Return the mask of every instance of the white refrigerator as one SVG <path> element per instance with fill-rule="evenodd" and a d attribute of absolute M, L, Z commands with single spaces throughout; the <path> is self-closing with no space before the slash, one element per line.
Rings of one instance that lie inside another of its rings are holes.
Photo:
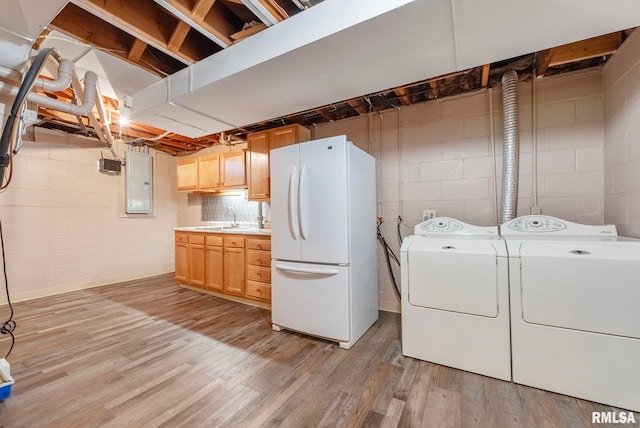
<path fill-rule="evenodd" d="M 272 323 L 275 330 L 288 329 L 338 342 L 342 348 L 349 349 L 378 318 L 377 254 L 376 241 L 375 162 L 374 158 L 348 141 L 345 136 L 336 136 L 275 149 L 270 152 L 272 252 Z"/>

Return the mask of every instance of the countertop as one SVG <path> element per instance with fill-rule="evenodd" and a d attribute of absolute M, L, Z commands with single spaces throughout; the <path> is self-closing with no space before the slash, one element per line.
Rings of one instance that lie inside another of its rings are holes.
<path fill-rule="evenodd" d="M 239 234 L 259 235 L 263 235 L 271 236 L 271 229 L 259 229 L 256 227 L 232 227 L 210 226 L 194 226 L 192 227 L 178 227 L 174 228 L 174 231 L 196 232 L 209 233 Z"/>

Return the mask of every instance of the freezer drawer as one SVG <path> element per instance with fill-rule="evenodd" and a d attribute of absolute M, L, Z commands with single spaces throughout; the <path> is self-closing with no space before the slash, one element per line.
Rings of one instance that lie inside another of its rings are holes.
<path fill-rule="evenodd" d="M 272 265 L 272 322 L 278 326 L 308 334 L 344 342 L 350 341 L 350 316 L 349 267 L 274 261 Z"/>

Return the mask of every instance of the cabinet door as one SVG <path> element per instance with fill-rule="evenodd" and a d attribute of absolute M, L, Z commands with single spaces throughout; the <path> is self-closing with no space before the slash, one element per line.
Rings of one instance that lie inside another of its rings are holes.
<path fill-rule="evenodd" d="M 189 244 L 189 262 L 190 260 L 189 268 L 190 266 L 189 275 L 189 284 L 202 287 L 205 283 L 205 248 L 203 245 L 199 245 Z"/>
<path fill-rule="evenodd" d="M 221 187 L 220 180 L 220 176 L 219 155 L 212 155 L 208 156 L 199 157 L 198 177 L 199 175 L 199 188 L 205 190 L 213 190 Z"/>
<path fill-rule="evenodd" d="M 177 162 L 177 190 L 197 190 L 198 186 L 198 158 L 191 158 L 189 159 L 182 159 Z"/>
<path fill-rule="evenodd" d="M 205 250 L 205 257 L 206 261 L 205 270 L 205 276 L 206 280 L 205 287 L 209 289 L 222 291 L 224 289 L 223 284 L 223 273 L 224 269 L 223 260 L 223 247 L 213 246 L 207 246 Z"/>
<path fill-rule="evenodd" d="M 225 248 L 224 253 L 224 291 L 230 294 L 244 295 L 245 283 L 245 252 L 244 248 Z"/>
<path fill-rule="evenodd" d="M 274 149 L 294 144 L 298 142 L 297 133 L 297 126 L 291 125 L 276 129 L 271 131 L 270 149 Z"/>
<path fill-rule="evenodd" d="M 175 249 L 175 280 L 182 282 L 188 282 L 189 265 L 188 254 L 189 250 L 188 244 L 176 242 Z"/>
<path fill-rule="evenodd" d="M 268 200 L 270 195 L 269 188 L 269 132 L 262 132 L 260 133 L 250 134 L 247 139 L 248 145 L 249 166 L 247 175 L 248 177 L 248 200 Z"/>
<path fill-rule="evenodd" d="M 220 161 L 221 178 L 222 186 L 226 188 L 231 187 L 239 187 L 246 186 L 245 167 L 245 151 L 235 152 L 225 153 L 221 156 Z"/>

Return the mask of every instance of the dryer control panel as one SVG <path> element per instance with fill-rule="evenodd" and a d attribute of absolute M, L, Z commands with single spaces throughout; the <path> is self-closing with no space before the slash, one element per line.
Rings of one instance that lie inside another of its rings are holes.
<path fill-rule="evenodd" d="M 580 224 L 546 215 L 526 215 L 509 221 L 500 226 L 500 232 L 503 237 L 545 235 L 578 236 L 590 237 L 618 236 L 617 230 L 615 225 L 590 225 Z"/>
<path fill-rule="evenodd" d="M 561 230 L 566 229 L 567 225 L 559 220 L 553 218 L 540 216 L 534 217 L 530 216 L 517 219 L 508 226 L 510 229 L 519 231 L 542 232 L 558 231 Z"/>

